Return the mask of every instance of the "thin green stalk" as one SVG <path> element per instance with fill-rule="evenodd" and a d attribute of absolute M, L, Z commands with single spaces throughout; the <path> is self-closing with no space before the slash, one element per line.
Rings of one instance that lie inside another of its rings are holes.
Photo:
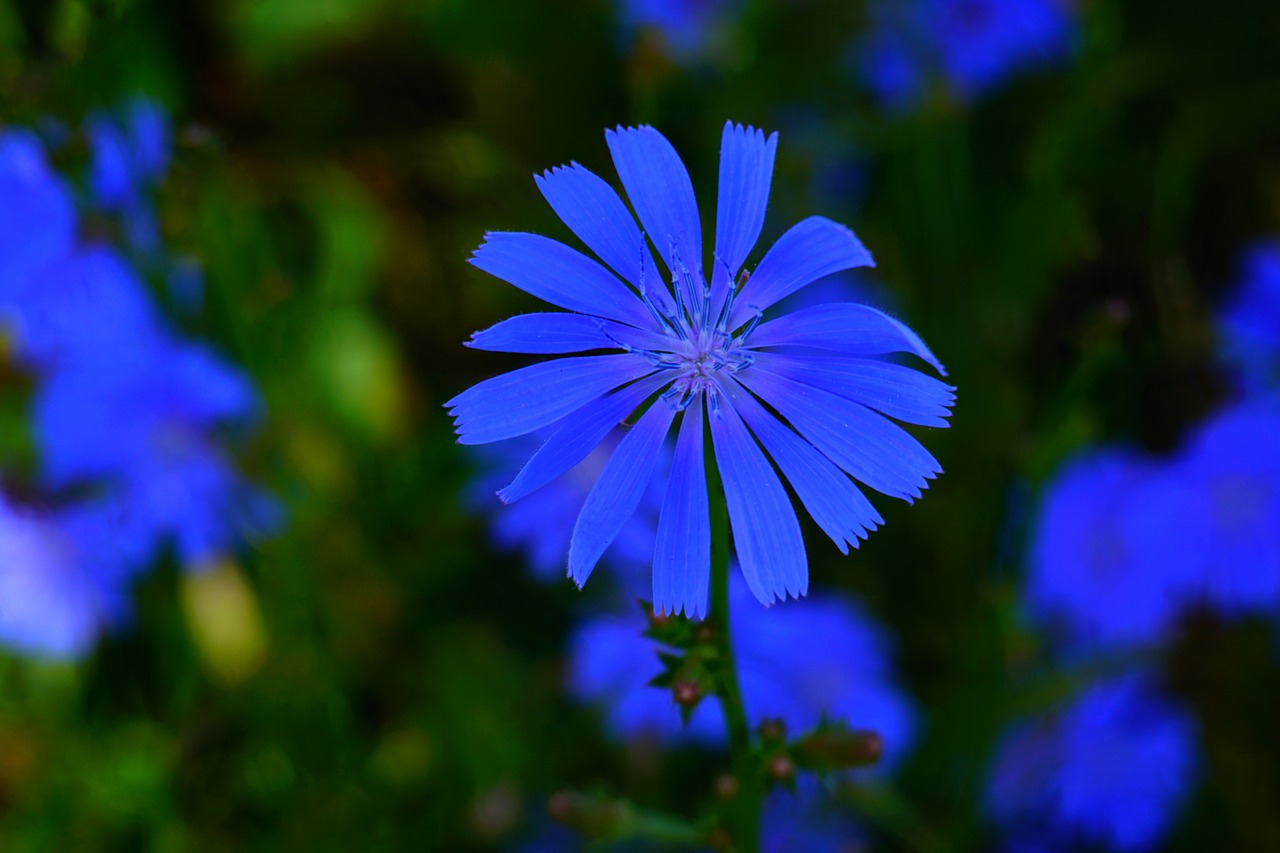
<path fill-rule="evenodd" d="M 717 626 L 716 641 L 721 665 L 718 692 L 728 730 L 731 765 L 738 787 L 729 809 L 730 824 L 728 828 L 732 837 L 733 849 L 739 853 L 757 853 L 759 849 L 760 816 L 763 791 L 751 740 L 751 734 L 739 683 L 732 642 L 729 587 L 729 519 L 722 486 L 713 458 L 709 458 L 711 531 L 711 566 L 710 613 Z"/>

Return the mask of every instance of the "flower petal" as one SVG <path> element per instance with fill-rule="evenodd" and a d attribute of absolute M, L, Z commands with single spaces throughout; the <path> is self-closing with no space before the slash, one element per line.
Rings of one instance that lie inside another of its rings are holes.
<path fill-rule="evenodd" d="M 780 300 L 809 284 L 828 275 L 854 267 L 875 266 L 872 257 L 851 230 L 829 219 L 815 216 L 803 220 L 790 229 L 773 245 L 742 288 L 736 299 L 730 325 L 735 328 L 759 311 L 763 311 Z"/>
<path fill-rule="evenodd" d="M 454 418 L 459 444 L 481 444 L 523 435 L 548 425 L 618 386 L 653 372 L 653 367 L 644 359 L 631 354 L 563 358 L 531 365 L 481 382 L 446 403 Z"/>
<path fill-rule="evenodd" d="M 585 583 L 599 559 L 637 508 L 653 474 L 662 445 L 675 415 L 672 406 L 659 402 L 651 406 L 619 443 L 590 492 L 575 525 L 570 544 L 568 574 L 580 588 Z"/>
<path fill-rule="evenodd" d="M 777 134 L 771 134 L 767 140 L 761 130 L 726 122 L 722 135 L 717 212 L 716 255 L 712 277 L 712 294 L 713 317 L 727 294 L 729 286 L 758 240 L 765 218 L 775 157 Z"/>
<path fill-rule="evenodd" d="M 606 132 L 606 139 L 616 168 L 631 203 L 660 256 L 675 276 L 679 270 L 670 262 L 673 247 L 684 265 L 698 281 L 702 265 L 701 226 L 692 182 L 678 154 L 663 135 L 649 125 L 636 128 L 620 128 Z"/>
<path fill-rule="evenodd" d="M 950 408 L 955 399 L 954 388 L 916 370 L 901 365 L 870 359 L 823 356 L 797 357 L 761 352 L 755 354 L 754 369 L 762 369 L 795 381 L 821 388 L 867 406 L 895 419 L 926 426 L 947 427 Z"/>
<path fill-rule="evenodd" d="M 848 553 L 848 544 L 857 547 L 858 542 L 883 523 L 883 519 L 849 477 L 820 452 L 768 412 L 738 383 L 730 381 L 723 386 L 738 411 L 780 469 L 814 520 L 835 543 L 842 553 Z"/>
<path fill-rule="evenodd" d="M 614 189 L 600 177 L 575 162 L 565 166 L 557 167 L 535 176 L 538 188 L 559 217 L 582 242 L 623 278 L 638 287 L 641 281 L 642 269 L 646 276 L 658 274 L 652 255 L 634 218 Z"/>
<path fill-rule="evenodd" d="M 717 466 L 723 483 L 737 556 L 748 585 L 758 600 L 767 605 L 791 595 L 797 597 L 807 593 L 807 563 L 801 531 L 791 502 L 775 472 L 731 405 L 725 404 L 709 418 Z"/>
<path fill-rule="evenodd" d="M 701 618 L 706 615 L 710 573 L 710 524 L 703 441 L 703 403 L 700 399 L 686 410 L 679 433 L 658 528 L 653 563 L 654 612 L 674 615 L 682 612 L 690 618 Z"/>
<path fill-rule="evenodd" d="M 560 242 L 535 234 L 512 232 L 489 232 L 484 243 L 477 249 L 470 260 L 473 265 L 547 302 L 569 310 L 615 320 L 643 328 L 654 328 L 656 324 L 638 296 L 621 281 L 598 263 Z"/>
<path fill-rule="evenodd" d="M 544 444 L 529 460 L 512 482 L 497 493 L 502 502 L 510 504 L 549 483 L 585 459 L 599 443 L 649 396 L 671 379 L 669 375 L 661 373 L 645 378 L 592 402 L 568 415 Z"/>
<path fill-rule="evenodd" d="M 903 323 L 870 306 L 850 303 L 831 303 L 802 309 L 761 324 L 751 335 L 748 344 L 752 348 L 774 346 L 803 346 L 858 355 L 874 355 L 898 352 L 913 353 L 934 367 L 941 375 L 946 376 L 947 371 L 918 336 Z"/>
<path fill-rule="evenodd" d="M 765 371 L 748 370 L 738 373 L 739 380 L 787 419 L 814 446 L 856 479 L 885 494 L 912 502 L 941 469 L 931 454 L 906 431 L 862 405 L 817 388 L 792 381 Z"/>
<path fill-rule="evenodd" d="M 667 342 L 662 335 L 637 329 L 634 327 L 586 315 L 556 312 L 543 312 L 516 316 L 474 333 L 466 345 L 480 350 L 540 354 L 559 354 L 601 349 L 617 349 L 624 345 L 642 349 L 661 349 Z"/>

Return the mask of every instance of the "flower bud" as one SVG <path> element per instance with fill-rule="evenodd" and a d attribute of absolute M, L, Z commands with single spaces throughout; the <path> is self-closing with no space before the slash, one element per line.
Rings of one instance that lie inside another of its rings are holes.
<path fill-rule="evenodd" d="M 759 731 L 762 741 L 769 743 L 781 743 L 785 738 L 786 731 L 784 721 L 778 718 L 770 718 L 764 720 L 759 727 Z"/>
<path fill-rule="evenodd" d="M 696 706 L 703 696 L 702 688 L 697 681 L 683 680 L 676 682 L 673 686 L 673 695 L 676 703 L 684 707 L 689 708 Z"/>
<path fill-rule="evenodd" d="M 795 745 L 795 756 L 800 766 L 820 770 L 836 770 L 869 765 L 878 762 L 883 752 L 883 741 L 877 733 L 870 731 L 857 731 L 845 729 L 827 729 L 817 731 L 801 739 Z"/>
<path fill-rule="evenodd" d="M 634 812 L 627 803 L 607 797 L 566 790 L 555 793 L 548 799 L 548 813 L 552 818 L 592 839 L 609 839 L 624 836 L 634 821 Z"/>
<path fill-rule="evenodd" d="M 793 760 L 783 751 L 770 757 L 766 763 L 766 771 L 773 780 L 782 783 L 790 782 L 794 777 L 796 770 L 796 766 Z"/>

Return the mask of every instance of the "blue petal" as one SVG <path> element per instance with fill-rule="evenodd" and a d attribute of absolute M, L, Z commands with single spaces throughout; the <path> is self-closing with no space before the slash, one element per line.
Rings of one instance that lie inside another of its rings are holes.
<path fill-rule="evenodd" d="M 75 233 L 75 213 L 71 194 L 48 165 L 43 148 L 37 138 L 27 131 L 7 130 L 0 133 L 0 234 L 4 234 L 4 248 L 0 256 L 0 300 L 7 303 L 18 299 L 21 291 L 42 268 L 70 253 Z"/>
<path fill-rule="evenodd" d="M 755 366 L 798 382 L 818 387 L 867 406 L 902 421 L 926 426 L 947 427 L 950 408 L 955 399 L 954 388 L 911 368 L 876 360 L 825 356 L 815 357 L 794 357 L 762 352 L 755 355 Z"/>
<path fill-rule="evenodd" d="M 512 503 L 549 483 L 586 458 L 614 427 L 627 417 L 650 395 L 671 378 L 665 374 L 657 374 L 634 383 L 569 414 L 545 443 L 529 460 L 513 481 L 497 494 L 504 503 Z"/>
<path fill-rule="evenodd" d="M 735 407 L 777 464 L 814 520 L 845 554 L 850 544 L 857 548 L 858 540 L 883 523 L 883 519 L 852 481 L 819 451 L 770 414 L 735 381 L 724 386 Z"/>
<path fill-rule="evenodd" d="M 154 182 L 163 178 L 168 169 L 172 143 L 172 132 L 168 117 L 160 106 L 144 98 L 137 98 L 130 104 L 124 116 L 129 133 L 134 163 L 139 177 Z"/>
<path fill-rule="evenodd" d="M 808 572 L 803 539 L 793 507 L 778 477 L 731 405 L 725 404 L 710 419 L 716 461 L 724 487 L 737 557 L 749 587 L 758 600 L 767 605 L 791 595 L 797 597 L 807 593 Z"/>
<path fill-rule="evenodd" d="M 130 161 L 128 138 L 113 122 L 102 116 L 97 116 L 86 122 L 86 134 L 90 142 L 91 154 L 88 182 L 91 198 L 96 205 L 108 210 L 115 210 L 132 201 L 140 189 L 135 183 Z"/>
<path fill-rule="evenodd" d="M 698 279 L 701 271 L 702 248 L 700 219 L 691 180 L 679 156 L 666 138 L 649 125 L 636 128 L 620 128 L 605 133 L 614 163 L 631 203 L 663 260 L 671 267 L 670 254 L 673 246 L 684 266 Z M 680 270 L 676 267 L 671 269 L 673 276 Z"/>
<path fill-rule="evenodd" d="M 653 475 L 660 451 L 675 414 L 671 406 L 658 402 L 647 411 L 621 441 L 591 490 L 575 525 L 569 549 L 569 575 L 581 588 L 604 552 L 616 537 L 638 506 Z"/>
<path fill-rule="evenodd" d="M 481 382 L 446 403 L 454 419 L 461 444 L 481 444 L 519 436 L 546 426 L 617 387 L 652 372 L 652 366 L 642 358 L 629 354 L 564 358 L 532 365 Z"/>
<path fill-rule="evenodd" d="M 539 235 L 514 232 L 490 232 L 470 260 L 473 265 L 549 303 L 574 311 L 647 328 L 654 328 L 655 322 L 639 298 L 625 284 L 599 264 L 560 242 Z"/>
<path fill-rule="evenodd" d="M 731 326 L 736 327 L 758 311 L 762 311 L 808 284 L 833 273 L 857 267 L 875 266 L 871 256 L 851 230 L 826 218 L 816 216 L 805 219 L 788 230 L 770 249 L 738 294 L 731 320 Z"/>
<path fill-rule="evenodd" d="M 690 618 L 701 618 L 706 615 L 710 570 L 710 529 L 708 496 L 704 462 L 702 400 L 687 408 L 679 433 L 658 528 L 653 564 L 654 611 L 674 615 L 682 612 Z"/>
<path fill-rule="evenodd" d="M 713 306 L 718 307 L 727 293 L 729 284 L 736 275 L 758 240 L 765 218 L 775 157 L 777 134 L 771 134 L 766 141 L 763 131 L 726 122 L 722 136 L 717 213 L 716 256 L 712 279 Z"/>
<path fill-rule="evenodd" d="M 738 374 L 739 380 L 791 422 L 794 427 L 818 449 L 857 480 L 885 494 L 911 502 L 941 469 L 937 462 L 920 443 L 898 426 L 861 405 L 823 390 L 791 381 L 768 373 L 749 369 Z"/>
<path fill-rule="evenodd" d="M 587 315 L 553 312 L 518 315 L 472 335 L 466 345 L 480 350 L 540 354 L 559 354 L 600 349 L 617 349 L 624 345 L 642 349 L 662 349 L 669 345 L 664 336 Z"/>
<path fill-rule="evenodd" d="M 946 370 L 920 338 L 903 323 L 868 305 L 833 303 L 802 309 L 761 324 L 751 335 L 747 344 L 752 347 L 783 346 L 804 346 L 858 355 L 873 355 L 901 352 L 913 353 L 931 365 L 943 376 L 947 375 Z"/>
<path fill-rule="evenodd" d="M 539 189 L 560 218 L 590 249 L 623 278 L 639 287 L 642 279 L 657 275 L 657 269 L 650 251 L 634 218 L 613 188 L 597 175 L 576 163 L 558 167 L 534 177 Z"/>

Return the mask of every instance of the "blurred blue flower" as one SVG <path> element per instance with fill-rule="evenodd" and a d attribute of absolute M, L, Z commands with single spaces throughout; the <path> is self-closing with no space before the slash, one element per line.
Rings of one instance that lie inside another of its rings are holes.
<path fill-rule="evenodd" d="M 1218 412 L 1196 428 L 1170 467 L 1184 494 L 1193 494 L 1197 500 L 1185 513 L 1167 519 L 1167 527 L 1156 536 L 1179 543 L 1177 558 L 1189 565 L 1196 582 L 1197 598 L 1227 615 L 1253 611 L 1273 614 L 1280 599 L 1280 440 L 1280 398 L 1273 396 L 1253 399 Z"/>
<path fill-rule="evenodd" d="M 1158 695 L 1146 673 L 1132 673 L 1090 685 L 1068 708 L 1053 716 L 1020 725 L 1007 735 L 999 750 L 987 793 L 987 810 L 1016 837 L 1030 837 L 1053 848 L 1080 849 L 1078 842 L 1100 842 L 1120 851 L 1146 850 L 1157 844 L 1177 817 L 1177 809 L 1194 787 L 1199 759 L 1196 728 L 1192 717 L 1174 703 Z"/>
<path fill-rule="evenodd" d="M 1018 72 L 1064 58 L 1074 37 L 1075 19 L 1068 0 L 906 0 L 902 2 L 880 0 L 871 6 L 871 31 L 856 48 L 857 61 L 868 84 L 882 103 L 891 109 L 909 109 L 922 102 L 933 80 L 939 79 L 955 99 L 965 104 L 981 97 Z"/>
<path fill-rule="evenodd" d="M 1167 637 L 1195 584 L 1197 561 L 1209 545 L 1199 523 L 1200 497 L 1188 483 L 1151 460 L 1127 450 L 1109 449 L 1091 452 L 1069 461 L 1047 486 L 1033 537 L 1025 595 L 1035 616 L 1063 630 L 1068 641 L 1115 646 L 1154 643 Z M 1170 535 L 1181 521 L 1187 528 Z"/>
<path fill-rule="evenodd" d="M 833 596 L 820 596 L 767 609 L 757 603 L 744 583 L 735 579 L 731 586 L 734 640 L 740 685 L 749 720 L 755 725 L 766 719 L 781 719 L 793 735 L 811 731 L 825 718 L 878 732 L 885 743 L 884 767 L 892 767 L 909 749 L 914 728 L 914 713 L 910 702 L 894 682 L 888 638 L 864 611 L 850 600 Z M 717 744 L 724 742 L 725 729 L 718 701 L 709 696 L 694 709 L 688 728 L 684 727 L 670 691 L 649 686 L 649 681 L 663 671 L 656 653 L 662 646 L 640 634 L 647 628 L 642 614 L 596 617 L 581 625 L 570 642 L 568 688 L 575 697 L 602 706 L 608 728 L 617 736 L 649 736 Z"/>
<path fill-rule="evenodd" d="M 1239 276 L 1218 316 L 1221 355 L 1244 391 L 1251 392 L 1280 386 L 1280 240 L 1270 239 L 1251 246 L 1242 254 Z"/>
<path fill-rule="evenodd" d="M 20 292 L 26 290 L 33 278 L 47 266 L 69 255 L 75 237 L 76 219 L 71 193 L 49 166 L 42 146 L 34 134 L 23 130 L 0 131 L 0 311 L 6 311 Z"/>
<path fill-rule="evenodd" d="M 619 275 L 563 244 L 534 234 L 491 232 L 471 260 L 477 267 L 571 312 L 517 316 L 474 335 L 469 344 L 480 349 L 541 354 L 621 351 L 542 362 L 480 383 L 448 402 L 462 444 L 485 444 L 551 428 L 551 436 L 500 496 L 508 503 L 537 490 L 583 460 L 620 422 L 641 411 L 589 492 L 570 541 L 569 576 L 580 586 L 639 505 L 677 416 L 681 421 L 657 532 L 653 568 L 654 607 L 661 612 L 705 614 L 709 581 L 710 527 L 704 460 L 704 419 L 710 430 L 743 574 L 756 597 L 766 603 L 807 591 L 807 559 L 795 511 L 766 450 L 819 526 L 846 552 L 882 520 L 849 476 L 889 495 L 912 501 L 941 469 L 927 449 L 890 419 L 945 427 L 955 389 L 923 373 L 870 356 L 906 351 L 943 370 L 922 341 L 903 324 L 874 308 L 852 304 L 821 305 L 761 323 L 764 311 L 811 282 L 873 261 L 851 231 L 821 216 L 808 218 L 784 233 L 741 285 L 734 284 L 763 227 L 777 137 L 727 122 L 723 132 L 715 259 L 705 277 L 699 214 L 688 173 L 670 143 L 650 126 L 606 132 L 607 141 L 630 200 L 672 275 L 672 289 L 664 285 L 642 232 L 617 194 L 603 180 L 576 164 L 548 171 L 536 179 L 544 195 L 565 223 Z"/>
<path fill-rule="evenodd" d="M 99 113 L 89 118 L 84 129 L 90 145 L 91 158 L 87 180 L 91 203 L 100 209 L 120 214 L 127 243 L 140 251 L 151 252 L 158 248 L 160 240 L 159 227 L 148 196 L 151 189 L 163 179 L 168 170 L 172 140 L 168 116 L 158 105 L 144 98 L 136 98 L 117 113 Z"/>
<path fill-rule="evenodd" d="M 666 47 L 675 59 L 686 63 L 703 53 L 719 28 L 741 9 L 744 0 L 618 0 L 620 22 L 625 33 L 630 36 L 639 31 L 652 30 L 660 34 Z"/>
<path fill-rule="evenodd" d="M 38 276 L 29 277 L 4 306 L 14 332 L 15 350 L 23 362 L 44 369 L 81 362 L 100 365 L 122 359 L 159 334 L 160 323 L 144 285 L 117 251 L 105 246 L 92 246 L 72 252 L 43 268 Z"/>
<path fill-rule="evenodd" d="M 620 440 L 623 431 L 615 430 L 588 454 L 586 458 L 538 491 L 538 499 L 509 505 L 493 501 L 493 496 L 519 472 L 521 466 L 539 449 L 547 435 L 530 435 L 485 446 L 481 455 L 486 469 L 465 494 L 467 503 L 475 511 L 490 516 L 490 531 L 497 547 L 523 553 L 533 574 L 541 580 L 564 579 L 572 529 L 590 490 Z M 660 462 L 634 514 L 628 519 L 601 559 L 615 569 L 622 589 L 632 596 L 648 596 L 648 571 L 652 561 L 660 508 L 663 500 L 665 465 Z"/>
<path fill-rule="evenodd" d="M 49 376 L 37 394 L 35 420 L 47 483 L 55 488 L 106 480 L 117 499 L 137 552 L 149 556 L 157 545 L 172 540 L 184 564 L 193 565 L 231 549 L 244 534 L 270 522 L 271 509 L 265 498 L 243 483 L 218 442 L 219 429 L 248 422 L 257 411 L 257 398 L 246 378 L 204 348 L 159 336 L 137 340 L 131 350 L 118 352 L 114 359 L 78 362 Z"/>
<path fill-rule="evenodd" d="M 800 776 L 795 793 L 777 788 L 766 797 L 761 820 L 761 850 L 767 853 L 789 853 L 794 850 L 809 853 L 851 853 L 865 848 L 864 835 L 848 809 L 842 809 L 814 776 Z"/>
<path fill-rule="evenodd" d="M 74 659 L 88 653 L 104 629 L 119 621 L 127 611 L 126 592 L 129 573 L 118 549 L 116 518 L 110 504 L 94 503 L 40 515 L 15 508 L 0 495 L 0 645 L 27 656 L 48 659 Z"/>
<path fill-rule="evenodd" d="M 149 189 L 164 178 L 168 170 L 171 145 L 171 130 L 167 115 L 160 107 L 147 99 L 136 98 L 118 113 L 98 113 L 88 119 L 85 128 L 90 145 L 91 157 L 87 181 L 91 199 L 95 205 L 107 210 L 120 210 L 138 202 Z"/>
<path fill-rule="evenodd" d="M 41 453 L 38 482 L 62 502 L 70 495 L 76 502 L 42 514 L 15 511 L 0 502 L 0 642 L 31 656 L 74 657 L 88 651 L 104 627 L 124 615 L 129 576 L 145 568 L 163 547 L 172 547 L 185 567 L 196 567 L 235 548 L 246 537 L 273 527 L 278 511 L 273 501 L 244 481 L 224 448 L 224 433 L 248 423 L 257 413 L 257 400 L 249 381 L 206 349 L 177 339 L 168 329 L 131 262 L 113 245 L 78 245 L 73 194 L 49 166 L 37 137 L 24 131 L 0 132 L 0 316 L 10 355 L 36 376 L 34 438 Z M 155 105 L 137 100 L 118 115 L 99 114 L 86 123 L 93 157 L 88 177 L 90 203 L 122 217 L 134 256 L 159 234 L 147 194 L 168 168 L 170 145 L 168 117 Z"/>

